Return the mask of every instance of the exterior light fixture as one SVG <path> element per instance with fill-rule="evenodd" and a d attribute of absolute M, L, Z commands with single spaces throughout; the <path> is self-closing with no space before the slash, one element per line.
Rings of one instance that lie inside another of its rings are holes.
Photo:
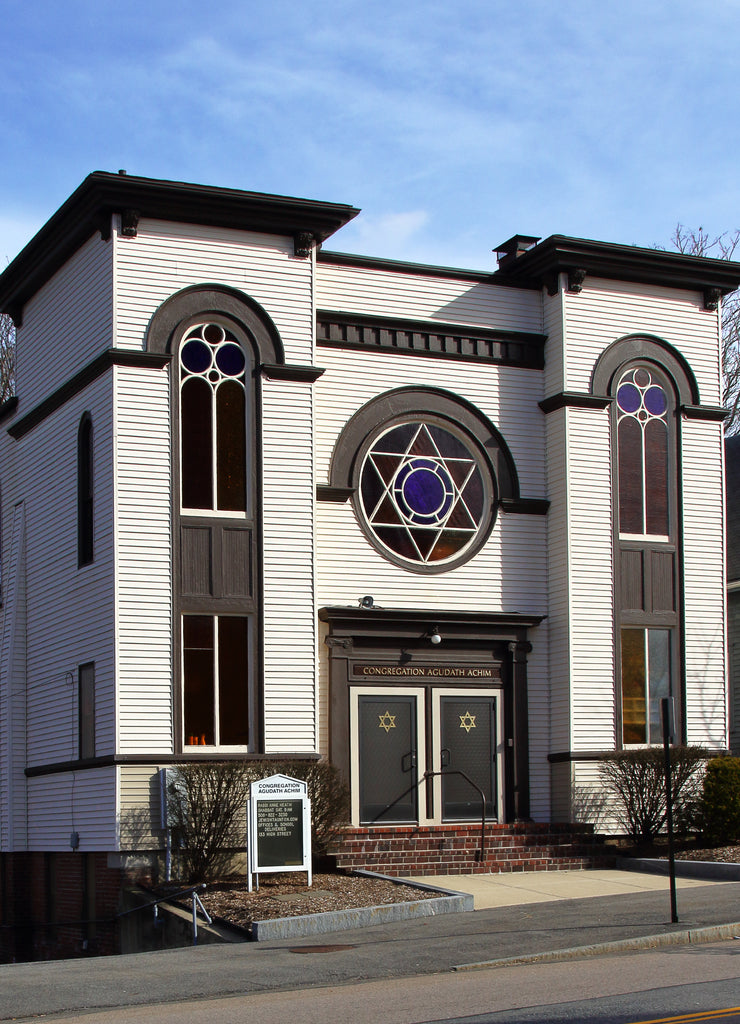
<path fill-rule="evenodd" d="M 359 602 L 360 606 L 365 609 L 369 609 L 373 608 L 374 604 L 374 600 L 372 596 L 367 595 L 360 598 Z"/>
<path fill-rule="evenodd" d="M 441 635 L 437 626 L 435 624 L 429 631 L 427 635 L 430 641 L 434 645 L 438 645 L 441 643 L 442 639 Z"/>

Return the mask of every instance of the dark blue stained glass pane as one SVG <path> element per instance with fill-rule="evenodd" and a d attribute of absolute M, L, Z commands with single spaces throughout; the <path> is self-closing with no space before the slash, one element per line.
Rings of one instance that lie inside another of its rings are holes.
<path fill-rule="evenodd" d="M 360 489 L 363 505 L 366 515 L 371 516 L 383 494 L 384 488 L 375 466 L 371 461 L 367 461 L 363 470 Z"/>
<path fill-rule="evenodd" d="M 399 453 L 404 452 L 418 430 L 419 424 L 408 423 L 400 426 L 390 431 L 373 444 L 373 451 Z"/>
<path fill-rule="evenodd" d="M 201 341 L 197 340 L 191 340 L 184 345 L 181 354 L 181 362 L 185 369 L 193 373 L 201 373 L 208 369 L 211 365 L 212 355 L 210 347 Z"/>
<path fill-rule="evenodd" d="M 449 509 L 451 501 L 452 484 L 443 468 L 428 460 L 415 459 L 399 473 L 395 486 L 395 493 L 406 515 L 437 519 Z"/>
<path fill-rule="evenodd" d="M 664 390 L 660 386 L 654 385 L 645 391 L 644 400 L 645 408 L 653 415 L 661 417 L 667 408 L 667 402 Z"/>
<path fill-rule="evenodd" d="M 432 424 L 428 428 L 430 434 L 434 440 L 441 455 L 450 458 L 457 458 L 470 460 L 471 456 L 470 450 L 467 447 L 459 438 L 442 428 Z"/>
<path fill-rule="evenodd" d="M 243 350 L 239 345 L 233 343 L 229 343 L 222 346 L 217 350 L 215 358 L 216 364 L 223 374 L 230 376 L 237 376 L 241 374 L 245 367 L 245 356 Z"/>
<path fill-rule="evenodd" d="M 625 383 L 618 388 L 617 398 L 619 406 L 624 412 L 630 413 L 634 413 L 640 408 L 641 402 L 641 394 L 638 388 L 630 383 Z"/>

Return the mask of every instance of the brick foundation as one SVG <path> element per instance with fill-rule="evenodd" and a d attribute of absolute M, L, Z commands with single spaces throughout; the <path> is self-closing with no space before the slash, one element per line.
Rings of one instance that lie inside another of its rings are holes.
<path fill-rule="evenodd" d="M 564 870 L 613 866 L 614 860 L 589 825 L 524 823 L 509 825 L 487 824 L 485 831 L 485 856 L 480 860 L 481 824 L 464 823 L 429 826 L 393 826 L 347 827 L 330 848 L 338 867 L 348 870 L 365 869 L 396 877 L 412 874 L 443 874 L 488 873 L 534 870 Z"/>
<path fill-rule="evenodd" d="M 0 962 L 40 960 L 111 954 L 117 951 L 117 913 L 120 907 L 123 874 L 121 870 L 107 867 L 107 853 L 81 853 L 70 852 L 0 853 Z"/>

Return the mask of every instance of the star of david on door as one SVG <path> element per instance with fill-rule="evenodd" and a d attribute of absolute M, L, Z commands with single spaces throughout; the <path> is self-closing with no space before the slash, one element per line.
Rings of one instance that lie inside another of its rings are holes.
<path fill-rule="evenodd" d="M 390 714 L 388 710 L 383 714 L 378 716 L 379 720 L 379 728 L 383 729 L 388 733 L 392 728 L 396 728 L 396 716 Z"/>
<path fill-rule="evenodd" d="M 464 715 L 460 715 L 460 728 L 465 730 L 468 734 L 473 728 L 476 728 L 476 721 L 475 723 L 476 716 L 471 714 L 468 710 Z"/>

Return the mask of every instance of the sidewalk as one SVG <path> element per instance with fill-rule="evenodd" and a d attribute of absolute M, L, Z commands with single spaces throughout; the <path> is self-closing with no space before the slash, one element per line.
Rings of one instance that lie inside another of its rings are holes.
<path fill-rule="evenodd" d="M 444 878 L 456 889 L 474 890 L 476 912 L 421 918 L 302 939 L 198 947 L 125 956 L 0 966 L 0 1019 L 165 1002 L 230 994 L 321 987 L 363 980 L 420 975 L 459 970 L 511 959 L 545 960 L 563 952 L 570 956 L 603 950 L 647 948 L 665 942 L 703 941 L 740 935 L 740 881 L 678 880 L 678 924 L 671 924 L 668 880 L 664 877 L 619 871 L 575 871 Z M 440 876 L 427 880 L 441 886 Z"/>

